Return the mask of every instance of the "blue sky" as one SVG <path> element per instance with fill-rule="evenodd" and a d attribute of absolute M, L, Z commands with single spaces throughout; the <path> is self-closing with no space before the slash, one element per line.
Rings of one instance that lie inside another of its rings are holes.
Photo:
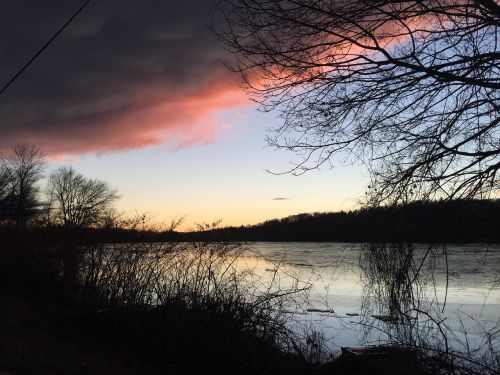
<path fill-rule="evenodd" d="M 266 128 L 276 126 L 280 121 L 274 113 L 264 113 L 257 111 L 256 107 L 244 107 L 217 113 L 217 133 L 212 143 L 195 145 L 178 149 L 167 144 L 136 150 L 72 156 L 60 162 L 52 162 L 49 168 L 55 168 L 70 161 L 75 168 L 87 176 L 105 180 L 120 191 L 122 197 L 118 205 L 119 209 L 129 214 L 136 212 L 146 213 L 157 223 L 167 223 L 172 218 L 186 216 L 182 229 L 193 228 L 196 223 L 208 223 L 221 219 L 223 225 L 243 225 L 257 223 L 268 219 L 301 213 L 346 210 L 353 208 L 362 195 L 367 184 L 367 173 L 362 166 L 338 166 L 311 171 L 299 177 L 288 174 L 275 175 L 266 171 L 282 172 L 287 170 L 294 155 L 288 151 L 270 149 L 265 142 Z"/>
<path fill-rule="evenodd" d="M 266 148 L 266 128 L 280 125 L 275 113 L 260 113 L 242 91 L 240 77 L 229 71 L 222 63 L 232 58 L 207 28 L 212 1 L 198 0 L 171 2 L 160 0 L 104 0 L 89 3 L 81 13 L 0 97 L 0 152 L 7 152 L 13 144 L 25 142 L 34 143 L 46 152 L 50 161 L 49 170 L 70 162 L 80 172 L 89 177 L 102 179 L 119 190 L 122 196 L 117 208 L 129 214 L 148 213 L 157 223 L 168 222 L 171 218 L 185 216 L 184 229 L 221 219 L 223 225 L 253 224 L 268 219 L 307 212 L 347 210 L 353 207 L 367 184 L 367 174 L 363 168 L 349 166 L 318 170 L 299 176 L 269 174 L 266 169 L 280 173 L 290 168 L 291 153 Z M 82 4 L 81 0 L 29 1 L 7 3 L 0 15 L 0 83 L 6 83 Z"/>

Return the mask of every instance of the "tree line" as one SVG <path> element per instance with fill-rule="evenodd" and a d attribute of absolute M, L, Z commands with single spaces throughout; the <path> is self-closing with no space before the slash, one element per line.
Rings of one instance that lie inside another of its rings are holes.
<path fill-rule="evenodd" d="M 209 227 L 193 232 L 174 232 L 179 222 L 173 223 L 167 229 L 155 230 L 146 224 L 147 216 L 126 217 L 115 210 L 114 206 L 119 198 L 118 192 L 104 181 L 86 177 L 70 166 L 63 166 L 46 175 L 46 157 L 39 147 L 31 144 L 18 144 L 0 158 L 0 231 L 25 234 L 28 229 L 32 235 L 38 233 L 37 243 L 47 244 L 48 238 L 61 239 L 67 234 L 78 232 L 83 235 L 81 240 L 95 242 L 176 241 L 190 241 L 202 238 L 229 241 L 337 241 L 356 242 L 379 241 L 440 242 L 485 242 L 500 243 L 500 235 L 497 227 L 500 220 L 500 200 L 462 199 L 458 200 L 418 201 L 406 204 L 367 207 L 349 212 L 305 213 L 280 219 L 272 219 L 256 225 L 223 228 Z M 53 235 L 46 236 L 51 230 Z"/>
<path fill-rule="evenodd" d="M 5 229 L 15 229 L 22 232 L 29 227 L 59 227 L 69 229 L 91 228 L 105 225 L 112 219 L 114 211 L 113 206 L 119 197 L 117 190 L 101 180 L 89 178 L 83 175 L 70 166 L 63 166 L 51 172 L 44 180 L 46 167 L 46 155 L 38 146 L 31 144 L 17 144 L 6 154 L 0 155 L 0 226 Z"/>
<path fill-rule="evenodd" d="M 347 212 L 305 213 L 280 219 L 269 220 L 259 224 L 247 226 L 221 228 L 205 232 L 184 234 L 182 238 L 210 237 L 233 241 L 303 241 L 380 242 L 392 241 L 396 242 L 455 243 L 479 242 L 486 243 L 500 243 L 500 233 L 497 226 L 500 221 L 500 200 L 470 200 L 419 201 L 406 204 L 366 208 Z"/>

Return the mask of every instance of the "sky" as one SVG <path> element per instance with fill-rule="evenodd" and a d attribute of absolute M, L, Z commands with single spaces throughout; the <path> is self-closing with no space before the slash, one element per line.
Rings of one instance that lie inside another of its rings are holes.
<path fill-rule="evenodd" d="M 335 167 L 312 171 L 300 176 L 286 174 L 295 155 L 266 147 L 266 129 L 281 125 L 278 113 L 260 113 L 256 104 L 250 101 L 243 90 L 238 76 L 226 69 L 222 62 L 230 58 L 209 30 L 211 2 L 206 0 L 174 1 L 153 0 L 145 1 L 94 0 L 90 2 L 77 17 L 34 62 L 0 97 L 0 151 L 7 152 L 10 146 L 22 142 L 36 143 L 46 152 L 49 160 L 47 173 L 60 166 L 69 164 L 88 177 L 102 179 L 119 190 L 121 197 L 117 208 L 128 213 L 147 213 L 155 222 L 162 223 L 176 217 L 185 217 L 183 228 L 190 229 L 196 224 L 222 220 L 222 225 L 243 225 L 305 212 L 343 211 L 355 207 L 367 184 L 367 173 L 361 166 L 341 166 L 340 160 L 333 160 Z M 69 18 L 84 2 L 79 0 L 55 1 L 25 0 L 2 4 L 0 15 L 0 85 L 4 85 Z"/>

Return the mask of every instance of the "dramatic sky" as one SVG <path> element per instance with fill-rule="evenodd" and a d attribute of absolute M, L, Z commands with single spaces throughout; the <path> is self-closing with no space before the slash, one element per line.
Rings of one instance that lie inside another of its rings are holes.
<path fill-rule="evenodd" d="M 286 170 L 293 155 L 265 148 L 266 128 L 280 124 L 276 113 L 261 114 L 240 88 L 239 79 L 220 63 L 229 57 L 207 28 L 211 3 L 207 0 L 172 1 L 156 0 L 91 0 L 84 10 L 44 52 L 0 97 L 0 151 L 4 151 L 17 142 L 37 143 L 50 156 L 48 170 L 70 163 L 85 175 L 105 180 L 122 192 L 119 208 L 128 212 L 147 212 L 158 221 L 168 221 L 170 217 L 186 216 L 186 226 L 221 219 L 226 225 L 255 223 L 266 219 L 304 212 L 348 210 L 362 194 L 367 177 L 361 169 L 344 167 L 315 171 L 299 177 L 266 173 L 266 169 L 278 172 Z M 4 1 L 0 7 L 0 85 L 5 84 L 82 4 L 82 0 Z"/>

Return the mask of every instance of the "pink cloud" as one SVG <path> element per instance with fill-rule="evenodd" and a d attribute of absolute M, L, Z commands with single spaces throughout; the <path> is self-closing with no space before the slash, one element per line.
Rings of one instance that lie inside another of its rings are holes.
<path fill-rule="evenodd" d="M 4 148 L 16 140 L 20 139 L 38 144 L 55 160 L 64 160 L 68 154 L 99 153 L 141 148 L 154 145 L 165 144 L 175 149 L 216 142 L 218 135 L 217 113 L 225 110 L 252 105 L 234 78 L 223 77 L 208 82 L 201 88 L 188 93 L 177 93 L 167 87 L 156 87 L 148 91 L 142 87 L 141 92 L 127 99 L 126 103 L 114 108 L 97 110 L 92 113 L 77 114 L 73 116 L 56 118 L 52 124 L 39 132 L 35 130 L 21 134 L 15 132 L 0 142 Z"/>
<path fill-rule="evenodd" d="M 220 62 L 226 55 L 213 34 L 206 29 L 211 2 L 200 0 L 185 2 L 166 2 L 162 0 L 133 0 L 127 1 L 109 0 L 90 4 L 79 16 L 5 93 L 0 100 L 0 152 L 19 142 L 32 142 L 43 148 L 52 157 L 64 158 L 84 153 L 103 153 L 165 144 L 173 149 L 217 142 L 222 132 L 218 119 L 221 111 L 251 105 L 239 87 L 238 77 L 228 72 Z M 71 13 L 73 5 L 29 0 L 23 4 L 9 3 L 4 10 L 10 16 L 0 26 L 0 44 L 4 53 L 0 56 L 0 81 L 5 82 L 54 32 L 53 28 Z M 26 13 L 26 6 L 34 11 Z M 31 28 L 22 28 L 23 23 Z"/>

